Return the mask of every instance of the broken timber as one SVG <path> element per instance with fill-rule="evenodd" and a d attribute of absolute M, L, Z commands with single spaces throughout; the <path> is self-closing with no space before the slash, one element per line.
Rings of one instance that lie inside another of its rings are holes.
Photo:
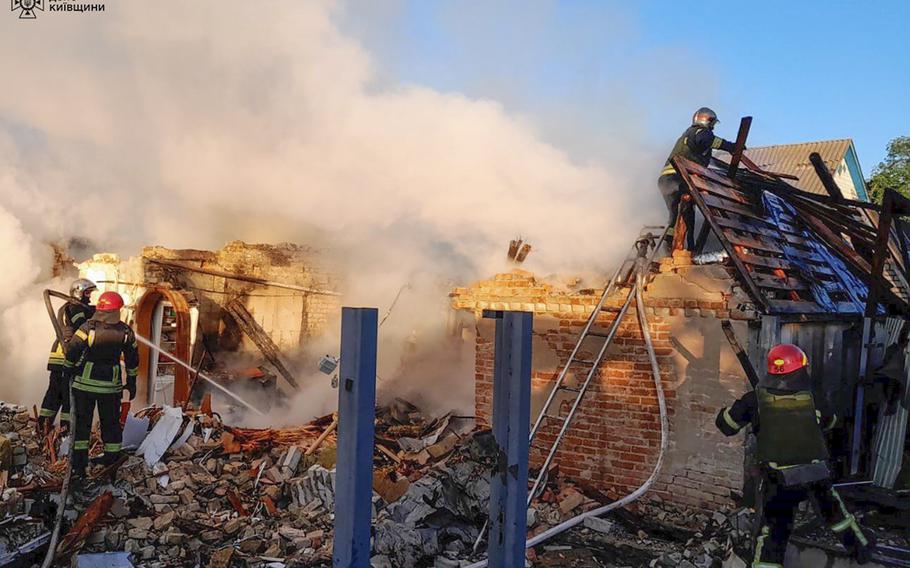
<path fill-rule="evenodd" d="M 872 250 L 876 231 L 870 220 L 869 203 L 861 207 L 845 200 L 802 192 L 779 179 L 742 170 L 738 179 L 731 179 L 722 173 L 678 157 L 672 162 L 708 225 L 727 252 L 745 290 L 758 308 L 765 314 L 812 315 L 851 314 L 859 316 L 865 311 L 868 288 L 876 289 L 881 301 L 901 313 L 910 313 L 910 305 L 898 296 L 891 282 L 878 273 L 861 250 Z"/>
<path fill-rule="evenodd" d="M 255 320 L 248 310 L 237 299 L 225 305 L 225 309 L 233 318 L 242 331 L 251 339 L 269 363 L 273 365 L 282 377 L 296 390 L 299 386 L 294 376 L 281 359 L 279 349 L 271 338 Z"/>

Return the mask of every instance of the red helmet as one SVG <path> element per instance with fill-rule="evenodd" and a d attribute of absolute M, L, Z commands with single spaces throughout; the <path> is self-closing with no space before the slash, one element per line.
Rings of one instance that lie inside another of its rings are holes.
<path fill-rule="evenodd" d="M 774 375 L 779 375 L 788 374 L 808 366 L 808 358 L 804 351 L 796 345 L 790 344 L 781 344 L 772 348 L 768 354 L 768 373 Z"/>
<path fill-rule="evenodd" d="M 108 291 L 101 294 L 96 305 L 98 311 L 106 312 L 119 310 L 124 306 L 124 301 L 119 293 L 112 291 Z"/>

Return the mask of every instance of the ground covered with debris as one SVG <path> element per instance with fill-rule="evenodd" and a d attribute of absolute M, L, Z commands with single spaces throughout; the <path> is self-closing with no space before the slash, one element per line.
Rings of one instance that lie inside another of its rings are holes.
<path fill-rule="evenodd" d="M 138 447 L 126 453 L 113 483 L 105 467 L 94 467 L 89 484 L 74 495 L 58 554 L 60 562 L 117 553 L 115 566 L 302 567 L 331 565 L 334 512 L 335 419 L 331 414 L 296 428 L 268 430 L 234 428 L 221 424 L 217 416 L 165 407 L 147 409 L 128 419 L 124 441 Z M 491 474 L 497 462 L 497 448 L 490 432 L 473 430 L 473 421 L 448 415 L 431 418 L 403 400 L 377 410 L 374 480 L 373 566 L 377 568 L 466 566 L 487 515 Z M 583 524 L 528 552 L 532 566 L 631 566 L 705 568 L 733 565 L 746 554 L 751 519 L 749 512 L 680 513 L 658 503 L 646 510 L 618 511 L 604 518 L 587 518 Z M 14 472 L 0 498 L 0 566 L 28 566 L 40 561 L 46 548 L 65 464 L 53 435 L 49 441 L 37 438 L 33 414 L 22 406 L 0 405 L 0 432 L 13 443 Z M 554 470 L 546 487 L 528 511 L 529 537 L 608 501 L 599 491 L 561 478 Z"/>

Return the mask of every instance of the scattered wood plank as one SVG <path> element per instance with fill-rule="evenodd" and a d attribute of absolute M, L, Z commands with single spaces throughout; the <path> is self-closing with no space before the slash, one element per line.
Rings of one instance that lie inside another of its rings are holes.
<path fill-rule="evenodd" d="M 224 308 L 234 319 L 240 328 L 254 343 L 269 363 L 273 365 L 286 382 L 295 390 L 300 388 L 294 376 L 282 360 L 280 354 L 280 350 L 271 338 L 261 327 L 239 299 L 228 303 Z"/>

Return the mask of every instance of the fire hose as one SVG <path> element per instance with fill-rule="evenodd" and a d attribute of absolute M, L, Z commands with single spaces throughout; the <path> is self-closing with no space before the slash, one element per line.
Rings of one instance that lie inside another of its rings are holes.
<path fill-rule="evenodd" d="M 669 440 L 669 425 L 665 397 L 661 381 L 660 372 L 649 328 L 642 291 L 644 283 L 645 267 L 640 267 L 634 284 L 635 288 L 636 309 L 643 337 L 647 350 L 658 403 L 661 428 L 660 448 L 656 463 L 650 475 L 640 487 L 618 500 L 576 516 L 537 535 L 526 542 L 526 548 L 530 548 L 538 545 L 582 523 L 588 517 L 598 517 L 616 509 L 623 507 L 636 500 L 649 490 L 655 481 L 662 467 Z M 482 568 L 487 566 L 487 559 L 467 566 L 467 568 Z"/>
<path fill-rule="evenodd" d="M 74 444 L 70 441 L 67 451 L 67 467 L 62 481 L 59 500 L 48 550 L 40 568 L 49 568 L 53 562 L 60 535 L 72 472 L 72 456 Z M 63 329 L 55 313 L 51 300 L 52 296 L 64 300 L 69 303 L 77 302 L 72 297 L 46 288 L 43 293 L 45 305 L 53 326 L 56 338 L 65 353 L 67 343 L 64 338 Z M 68 388 L 70 415 L 71 424 L 75 424 L 76 407 L 72 390 Z M 73 437 L 73 428 L 70 428 L 70 436 Z"/>
<path fill-rule="evenodd" d="M 62 481 L 58 505 L 48 551 L 40 568 L 49 568 L 53 562 L 60 535 L 69 488 L 72 475 L 72 455 L 74 443 L 69 443 L 67 454 L 67 467 Z M 168 357 L 176 363 L 193 372 L 199 377 L 261 416 L 265 414 L 239 396 L 230 391 L 174 355 L 162 349 L 141 335 L 136 334 L 137 340 L 154 350 Z M 46 289 L 43 293 L 45 305 L 58 341 L 65 352 L 67 344 L 61 324 L 54 311 L 51 300 L 51 296 L 73 304 L 77 301 L 72 298 L 58 291 Z M 70 403 L 70 416 L 71 424 L 75 424 L 76 418 L 76 408 L 72 388 L 68 388 Z"/>

